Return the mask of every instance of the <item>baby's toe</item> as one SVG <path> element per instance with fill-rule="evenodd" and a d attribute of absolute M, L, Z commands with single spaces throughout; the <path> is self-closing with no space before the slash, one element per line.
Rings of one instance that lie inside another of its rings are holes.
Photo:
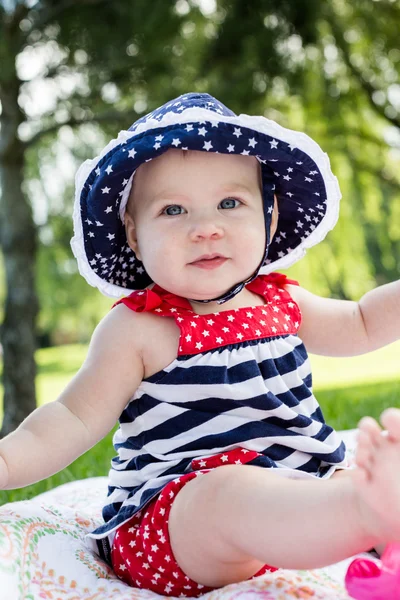
<path fill-rule="evenodd" d="M 376 420 L 371 417 L 365 417 L 361 419 L 358 425 L 359 431 L 365 435 L 364 442 L 373 446 L 378 446 L 381 440 L 381 434 L 382 430 Z"/>
<path fill-rule="evenodd" d="M 370 466 L 373 461 L 373 452 L 374 446 L 371 442 L 369 433 L 361 429 L 358 433 L 357 441 L 357 445 L 355 457 L 356 465 L 362 468 L 369 470 Z"/>
<path fill-rule="evenodd" d="M 390 438 L 396 442 L 400 442 L 400 410 L 395 408 L 389 408 L 383 412 L 380 419 L 382 424 L 387 431 Z"/>

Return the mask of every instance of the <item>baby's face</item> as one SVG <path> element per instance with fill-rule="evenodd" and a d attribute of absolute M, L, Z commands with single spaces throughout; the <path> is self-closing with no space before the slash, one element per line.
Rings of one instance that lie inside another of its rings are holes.
<path fill-rule="evenodd" d="M 265 230 L 262 200 L 260 167 L 257 160 L 251 157 L 172 149 L 155 159 L 140 166 L 136 173 L 125 219 L 128 242 L 144 265 L 151 278 L 164 289 L 185 298 L 206 299 L 217 297 L 254 273 L 261 261 L 265 245 Z M 212 254 L 221 257 L 212 259 Z"/>

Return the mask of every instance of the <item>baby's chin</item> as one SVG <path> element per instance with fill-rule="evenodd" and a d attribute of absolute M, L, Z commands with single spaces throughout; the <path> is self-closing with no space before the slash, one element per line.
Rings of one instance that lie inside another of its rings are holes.
<path fill-rule="evenodd" d="M 227 294 L 231 290 L 233 286 L 219 291 L 212 295 L 207 295 L 203 294 L 201 298 L 199 295 L 185 296 L 190 303 L 194 311 L 198 314 L 216 313 L 223 311 L 236 309 L 246 305 L 246 302 L 242 295 L 247 293 L 243 290 L 227 301 L 219 303 L 215 300 Z"/>
<path fill-rule="evenodd" d="M 209 301 L 213 300 L 218 297 L 227 292 L 231 288 L 224 289 L 226 288 L 212 288 L 214 289 L 203 290 L 205 289 L 200 290 L 196 289 L 187 289 L 185 293 L 187 298 L 193 299 L 195 302 L 196 300 L 203 301 Z"/>
<path fill-rule="evenodd" d="M 175 294 L 183 297 L 191 301 L 201 303 L 207 302 L 211 302 L 228 292 L 230 288 L 225 289 L 220 289 L 206 292 L 193 289 L 191 290 L 189 289 L 181 290 L 178 292 L 174 292 Z"/>
<path fill-rule="evenodd" d="M 192 301 L 201 303 L 205 301 L 212 301 L 229 291 L 231 287 L 215 287 L 206 289 L 197 287 L 196 286 L 190 287 L 186 285 L 174 285 L 170 283 L 164 285 L 163 283 L 159 282 L 158 285 L 170 293 Z M 148 287 L 153 287 L 153 284 Z"/>
<path fill-rule="evenodd" d="M 153 275 L 151 272 L 147 271 L 152 280 L 162 288 L 170 293 L 184 298 L 191 299 L 207 300 L 215 298 L 225 293 L 229 288 L 224 281 L 224 285 L 217 281 L 205 283 L 207 282 L 196 281 L 193 277 L 181 277 L 158 272 Z"/>
<path fill-rule="evenodd" d="M 150 277 L 162 288 L 174 295 L 190 300 L 202 302 L 212 302 L 216 299 L 224 295 L 237 285 L 246 280 L 253 273 L 243 273 L 243 277 L 239 276 L 234 277 L 221 273 L 217 277 L 215 273 L 201 273 L 195 278 L 192 273 L 185 277 L 179 277 L 158 272 L 154 274 L 154 279 L 149 272 Z"/>

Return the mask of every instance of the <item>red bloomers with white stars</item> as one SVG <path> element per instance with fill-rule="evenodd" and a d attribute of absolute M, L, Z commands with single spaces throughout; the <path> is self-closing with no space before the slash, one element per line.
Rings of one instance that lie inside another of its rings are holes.
<path fill-rule="evenodd" d="M 115 536 L 111 554 L 113 568 L 118 577 L 133 587 L 150 590 L 161 595 L 189 597 L 197 597 L 214 589 L 197 583 L 184 574 L 174 557 L 169 540 L 168 521 L 172 503 L 180 489 L 189 481 L 199 475 L 207 473 L 212 469 L 225 464 L 245 464 L 260 455 L 256 452 L 239 448 L 207 458 L 194 459 L 191 465 L 194 471 L 181 476 L 167 484 L 159 495 L 127 522 L 118 528 Z M 251 578 L 260 576 L 269 571 L 276 571 L 274 567 L 265 565 Z"/>

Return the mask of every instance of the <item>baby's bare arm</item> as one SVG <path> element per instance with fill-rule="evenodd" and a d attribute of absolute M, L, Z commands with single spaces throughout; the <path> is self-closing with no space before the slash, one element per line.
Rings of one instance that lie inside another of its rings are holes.
<path fill-rule="evenodd" d="M 80 370 L 57 400 L 38 408 L 21 424 L 17 430 L 0 441 L 0 489 L 11 489 L 25 486 L 45 478 L 61 470 L 94 445 L 111 430 L 123 409 L 134 393 L 143 377 L 143 363 L 141 355 L 141 338 L 139 320 L 135 314 L 122 306 L 114 309 L 98 326 L 93 336 L 85 362 Z"/>
<path fill-rule="evenodd" d="M 400 339 L 400 280 L 374 289 L 363 296 L 359 302 L 346 301 L 322 298 L 296 286 L 286 286 L 289 292 L 299 305 L 302 313 L 302 323 L 299 334 L 310 352 L 330 356 L 351 356 L 369 352 Z"/>

